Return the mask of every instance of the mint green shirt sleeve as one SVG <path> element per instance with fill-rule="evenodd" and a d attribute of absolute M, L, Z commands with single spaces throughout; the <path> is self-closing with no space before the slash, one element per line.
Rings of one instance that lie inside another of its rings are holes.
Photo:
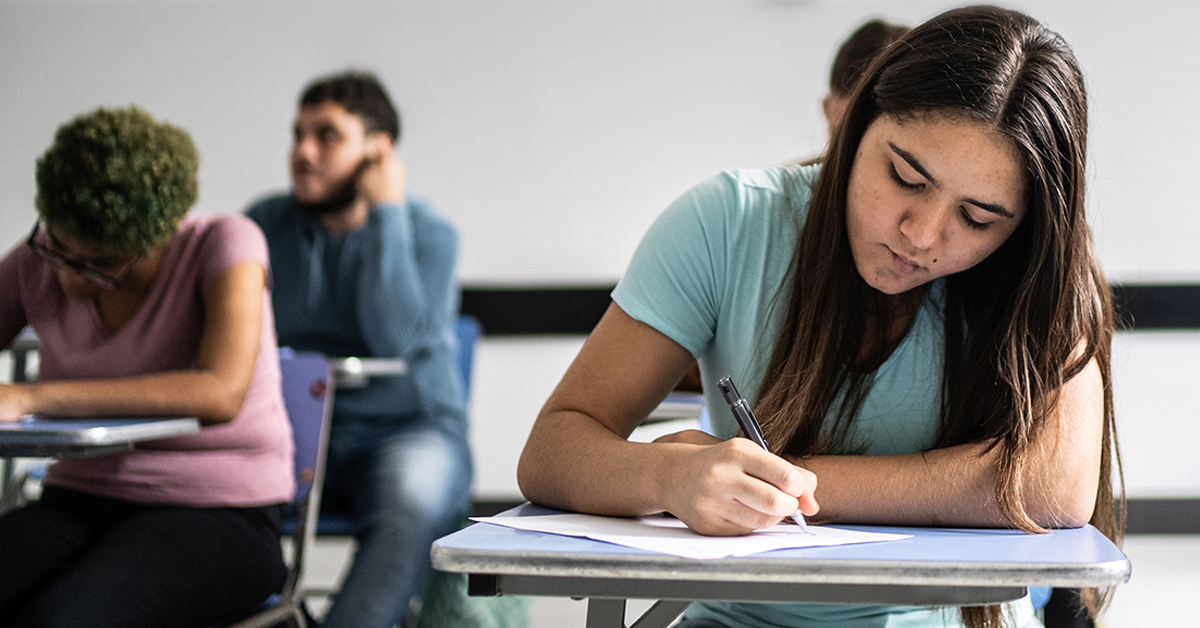
<path fill-rule="evenodd" d="M 696 357 L 700 356 L 713 339 L 720 314 L 724 288 L 724 256 L 727 245 L 727 222 L 725 216 L 736 211 L 733 179 L 724 173 L 696 185 L 671 204 L 654 222 L 641 241 L 624 276 L 613 291 L 613 300 L 630 316 L 653 327 L 679 344 Z"/>

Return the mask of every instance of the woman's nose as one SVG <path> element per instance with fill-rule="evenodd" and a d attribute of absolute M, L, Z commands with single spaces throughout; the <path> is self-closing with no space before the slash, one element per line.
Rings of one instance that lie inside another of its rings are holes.
<path fill-rule="evenodd" d="M 909 209 L 901 220 L 900 230 L 914 247 L 921 250 L 928 250 L 939 242 L 946 224 L 947 212 L 943 209 L 927 205 L 918 205 Z"/>

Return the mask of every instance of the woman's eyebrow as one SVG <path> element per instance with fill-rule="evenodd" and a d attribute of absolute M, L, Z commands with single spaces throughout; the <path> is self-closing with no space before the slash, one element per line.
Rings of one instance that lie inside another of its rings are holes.
<path fill-rule="evenodd" d="M 888 144 L 892 151 L 900 157 L 925 178 L 932 185 L 936 187 L 939 183 L 920 162 L 917 158 L 910 153 L 900 148 L 893 143 L 889 141 Z"/>
<path fill-rule="evenodd" d="M 939 185 L 938 181 L 933 177 L 914 155 L 900 148 L 893 143 L 889 141 L 888 145 L 894 153 L 904 160 L 911 167 L 923 176 L 929 183 L 935 187 Z M 1013 218 L 1014 214 L 1003 206 L 995 203 L 989 203 L 968 198 L 964 202 L 974 205 L 990 213 L 996 214 L 1008 218 Z"/>
<path fill-rule="evenodd" d="M 994 203 L 987 203 L 968 198 L 963 201 L 965 202 L 974 205 L 988 212 L 993 213 L 1008 218 L 1013 218 L 1014 214 L 1002 206 Z"/>

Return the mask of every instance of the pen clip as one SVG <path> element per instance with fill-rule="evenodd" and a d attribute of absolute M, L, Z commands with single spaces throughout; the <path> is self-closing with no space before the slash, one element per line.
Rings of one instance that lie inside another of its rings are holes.
<path fill-rule="evenodd" d="M 766 443 L 764 435 L 748 403 L 740 394 L 729 376 L 724 376 L 716 383 L 729 405 L 734 417 L 747 438 L 761 447 L 765 450 L 770 451 L 769 447 Z"/>
<path fill-rule="evenodd" d="M 742 400 L 738 391 L 729 376 L 725 376 L 718 380 L 717 385 L 728 404 L 732 406 Z"/>

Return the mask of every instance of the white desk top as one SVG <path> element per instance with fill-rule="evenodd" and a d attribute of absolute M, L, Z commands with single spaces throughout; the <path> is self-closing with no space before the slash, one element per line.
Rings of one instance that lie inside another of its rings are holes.
<path fill-rule="evenodd" d="M 327 358 L 334 375 L 336 386 L 340 388 L 360 388 L 366 386 L 370 377 L 391 376 L 401 376 L 407 373 L 407 362 L 400 358 L 370 358 L 347 357 L 343 358 Z"/>
<path fill-rule="evenodd" d="M 836 526 L 845 528 L 914 535 L 901 541 L 775 551 L 746 557 L 699 561 L 577 538 L 477 524 L 435 541 L 431 555 L 438 570 L 493 576 L 498 593 L 674 599 L 736 599 L 750 601 L 815 601 L 865 603 L 954 605 L 996 603 L 1022 597 L 1027 586 L 1098 587 L 1115 585 L 1128 580 L 1131 567 L 1125 555 L 1092 526 L 1037 535 L 1012 530 Z M 558 512 L 527 504 L 503 514 L 511 516 L 533 516 Z"/>
<path fill-rule="evenodd" d="M 65 455 L 82 455 L 94 452 L 101 453 L 111 449 L 119 450 L 130 447 L 132 443 L 184 435 L 200 429 L 197 418 L 153 418 L 65 419 L 49 418 L 35 415 L 12 421 L 0 421 L 0 456 L 13 457 L 31 456 L 40 457 L 51 457 Z"/>

